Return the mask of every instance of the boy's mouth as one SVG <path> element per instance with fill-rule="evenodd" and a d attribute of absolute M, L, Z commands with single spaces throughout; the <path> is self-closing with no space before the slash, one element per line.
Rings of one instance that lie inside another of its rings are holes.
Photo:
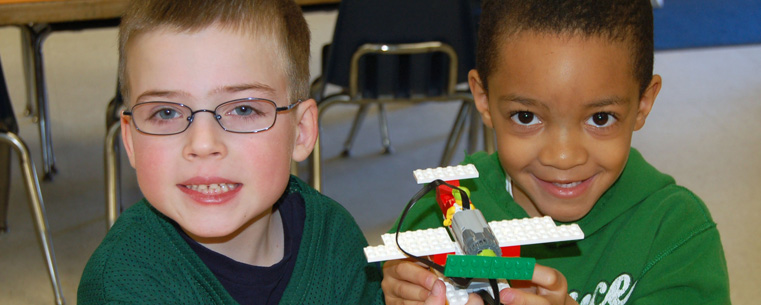
<path fill-rule="evenodd" d="M 584 181 L 575 181 L 577 182 L 565 183 L 551 183 L 554 185 L 561 188 L 572 188 L 581 184 Z"/>
<path fill-rule="evenodd" d="M 182 185 L 186 188 L 206 195 L 215 194 L 220 194 L 228 192 L 233 190 L 238 187 L 238 184 L 230 183 L 220 183 L 218 184 L 204 184 Z"/>
<path fill-rule="evenodd" d="M 591 182 L 595 179 L 595 175 L 586 179 L 573 181 L 549 181 L 540 179 L 535 177 L 540 186 L 548 193 L 557 198 L 566 199 L 574 198 L 580 196 L 586 192 L 591 185 Z"/>

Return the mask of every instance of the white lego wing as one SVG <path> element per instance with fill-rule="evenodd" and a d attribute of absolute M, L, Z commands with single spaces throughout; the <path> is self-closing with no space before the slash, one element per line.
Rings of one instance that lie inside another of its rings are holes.
<path fill-rule="evenodd" d="M 435 168 L 419 169 L 412 172 L 418 184 L 429 183 L 437 179 L 440 179 L 444 181 L 459 180 L 478 178 L 479 174 L 474 164 L 467 164 L 465 165 L 461 165 L 442 167 Z"/>
<path fill-rule="evenodd" d="M 549 216 L 541 217 L 496 221 L 488 223 L 499 243 L 500 247 L 516 246 L 564 241 L 579 240 L 584 238 L 584 233 L 577 224 L 561 225 L 557 226 Z M 446 253 L 460 253 L 458 246 L 450 237 L 445 228 L 441 227 L 432 229 L 403 232 L 399 233 L 399 243 L 407 252 L 416 256 L 425 256 Z M 388 233 L 382 235 L 383 245 L 366 247 L 364 251 L 369 262 L 374 262 L 407 258 L 405 254 L 398 249 L 395 239 L 395 234 Z"/>
<path fill-rule="evenodd" d="M 562 225 L 558 226 L 554 222 L 548 215 L 544 217 L 539 217 L 518 219 L 497 221 L 493 221 L 488 223 L 499 243 L 500 247 L 514 246 L 536 244 L 584 239 L 584 233 L 577 224 Z"/>
<path fill-rule="evenodd" d="M 407 252 L 416 256 L 425 256 L 446 253 L 456 252 L 456 246 L 450 237 L 445 228 L 441 227 L 432 229 L 400 232 L 399 235 L 399 243 Z M 395 234 L 388 233 L 381 236 L 385 245 L 373 246 L 369 246 L 364 249 L 368 262 L 374 262 L 407 258 L 407 256 L 399 250 L 396 243 Z"/>

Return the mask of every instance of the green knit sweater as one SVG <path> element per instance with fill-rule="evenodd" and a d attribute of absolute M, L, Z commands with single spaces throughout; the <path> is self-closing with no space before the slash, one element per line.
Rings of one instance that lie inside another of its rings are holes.
<path fill-rule="evenodd" d="M 644 160 L 638 151 L 632 149 L 626 166 L 620 177 L 601 197 L 590 212 L 577 222 L 585 234 L 585 239 L 575 243 L 523 246 L 521 256 L 537 258 L 537 263 L 558 269 L 567 279 L 570 293 L 581 305 L 592 304 L 729 304 L 729 285 L 726 263 L 718 231 L 704 203 L 693 193 L 675 183 L 672 177 L 659 172 Z M 506 176 L 496 154 L 478 153 L 466 158 L 463 163 L 474 163 L 479 171 L 480 178 L 460 181 L 471 190 L 471 200 L 488 221 L 529 217 L 506 191 Z M 440 210 L 432 192 L 414 205 L 405 219 L 403 230 L 442 227 Z"/>
<path fill-rule="evenodd" d="M 179 234 L 167 218 L 143 199 L 122 214 L 89 260 L 81 278 L 78 291 L 78 305 L 113 303 L 168 304 L 237 304 L 213 274 Z M 303 235 L 292 276 L 281 299 L 280 304 L 383 304 L 383 297 L 380 288 L 380 273 L 376 266 L 367 263 L 362 250 L 367 244 L 361 231 L 349 213 L 334 201 L 316 191 L 297 178 L 291 177 L 287 192 L 297 192 L 304 198 L 306 213 Z"/>

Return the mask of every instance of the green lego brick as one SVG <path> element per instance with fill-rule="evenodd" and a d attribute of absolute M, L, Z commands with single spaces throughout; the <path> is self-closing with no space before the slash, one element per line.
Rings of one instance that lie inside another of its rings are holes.
<path fill-rule="evenodd" d="M 491 279 L 532 280 L 532 278 L 536 261 L 535 258 L 507 257 L 492 257 L 468 255 L 449 255 L 446 262 L 444 275 L 448 277 L 482 278 Z"/>

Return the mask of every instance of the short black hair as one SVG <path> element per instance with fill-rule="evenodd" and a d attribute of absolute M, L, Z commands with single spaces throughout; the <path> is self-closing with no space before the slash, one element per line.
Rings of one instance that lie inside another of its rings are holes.
<path fill-rule="evenodd" d="M 498 64 L 500 47 L 518 34 L 529 31 L 552 34 L 563 34 L 601 37 L 615 41 L 628 42 L 632 58 L 634 78 L 640 83 L 640 95 L 646 89 L 652 79 L 654 58 L 653 35 L 653 14 L 650 0 L 482 0 L 482 10 L 479 26 L 476 67 L 482 82 L 483 89 L 487 91 L 487 79 Z"/>

